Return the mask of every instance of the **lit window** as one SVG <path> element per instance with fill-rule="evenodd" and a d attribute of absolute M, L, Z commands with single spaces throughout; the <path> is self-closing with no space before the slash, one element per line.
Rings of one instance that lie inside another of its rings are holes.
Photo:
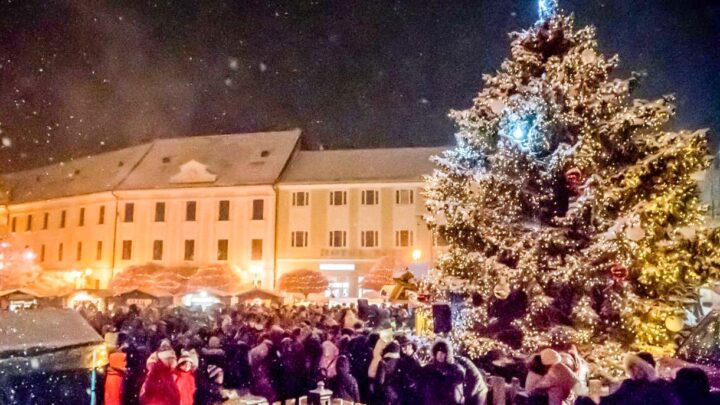
<path fill-rule="evenodd" d="M 329 195 L 330 195 L 330 205 L 339 206 L 346 205 L 347 201 L 347 195 L 346 191 L 331 191 Z"/>
<path fill-rule="evenodd" d="M 332 247 L 345 247 L 346 245 L 346 232 L 344 231 L 330 231 L 329 234 L 329 246 Z"/>
<path fill-rule="evenodd" d="M 375 205 L 379 203 L 379 191 L 377 190 L 363 190 L 361 196 L 361 201 L 362 205 Z"/>
<path fill-rule="evenodd" d="M 228 246 L 229 244 L 227 239 L 220 239 L 219 241 L 218 239 L 217 250 L 217 260 L 222 261 L 224 261 L 228 260 Z"/>
<path fill-rule="evenodd" d="M 251 245 L 251 260 L 256 261 L 262 260 L 263 256 L 263 241 L 260 239 L 253 239 Z"/>
<path fill-rule="evenodd" d="M 401 205 L 406 205 L 413 204 L 414 202 L 414 194 L 413 190 L 409 190 L 406 189 L 402 190 L 396 190 L 396 204 Z"/>
<path fill-rule="evenodd" d="M 361 247 L 376 247 L 379 245 L 378 240 L 378 231 L 368 230 L 370 231 L 361 231 Z"/>
<path fill-rule="evenodd" d="M 308 232 L 304 231 L 295 231 L 291 233 L 291 246 L 294 247 L 307 247 L 308 243 Z"/>
<path fill-rule="evenodd" d="M 305 206 L 309 205 L 309 193 L 307 192 L 293 192 L 292 195 L 292 205 L 295 206 Z"/>
<path fill-rule="evenodd" d="M 413 245 L 413 232 L 408 230 L 401 230 L 395 232 L 396 238 L 396 247 L 409 247 Z"/>

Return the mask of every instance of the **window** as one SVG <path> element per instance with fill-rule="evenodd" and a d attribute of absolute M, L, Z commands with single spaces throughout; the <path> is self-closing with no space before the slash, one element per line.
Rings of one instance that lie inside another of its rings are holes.
<path fill-rule="evenodd" d="M 61 213 L 60 224 L 59 228 L 65 228 L 66 222 L 66 212 L 64 209 Z"/>
<path fill-rule="evenodd" d="M 44 213 L 43 222 L 43 230 L 47 230 L 48 229 L 49 217 L 49 213 Z"/>
<path fill-rule="evenodd" d="M 100 206 L 99 213 L 98 224 L 102 225 L 103 223 L 104 225 L 105 213 L 105 206 Z"/>
<path fill-rule="evenodd" d="M 229 221 L 230 201 L 228 200 L 221 200 L 219 203 L 218 220 L 221 221 Z"/>
<path fill-rule="evenodd" d="M 164 222 L 165 220 L 165 203 L 163 202 L 156 202 L 155 207 L 155 222 Z"/>
<path fill-rule="evenodd" d="M 347 193 L 344 191 L 331 191 L 330 194 L 330 205 L 341 206 L 341 205 L 345 205 L 347 202 Z"/>
<path fill-rule="evenodd" d="M 193 240 L 185 240 L 184 245 L 184 260 L 188 261 L 192 261 L 194 260 L 195 248 L 195 241 Z"/>
<path fill-rule="evenodd" d="M 187 201 L 186 204 L 186 213 L 185 220 L 188 221 L 195 221 L 196 219 L 196 208 L 197 206 L 195 201 Z"/>
<path fill-rule="evenodd" d="M 163 254 L 163 241 L 161 240 L 154 240 L 153 243 L 153 249 L 152 260 L 162 260 Z"/>
<path fill-rule="evenodd" d="M 413 190 L 396 190 L 396 204 L 400 205 L 404 205 L 413 204 L 414 202 L 414 194 Z"/>
<path fill-rule="evenodd" d="M 399 231 L 396 231 L 395 235 L 396 243 L 395 242 L 396 247 L 409 247 L 413 245 L 413 232 L 408 230 L 403 230 Z"/>
<path fill-rule="evenodd" d="M 133 222 L 134 218 L 134 203 L 127 203 L 125 204 L 124 217 L 124 222 L 128 223 Z"/>
<path fill-rule="evenodd" d="M 308 243 L 308 232 L 304 231 L 295 231 L 291 233 L 291 246 L 294 247 L 307 247 Z"/>
<path fill-rule="evenodd" d="M 46 247 L 43 243 L 43 245 L 41 245 L 40 254 L 40 262 L 44 262 L 45 261 L 45 257 Z"/>
<path fill-rule="evenodd" d="M 84 226 L 85 218 L 85 208 L 83 207 L 84 208 L 80 208 L 79 219 L 78 226 Z"/>
<path fill-rule="evenodd" d="M 262 260 L 263 256 L 263 241 L 260 239 L 253 239 L 251 243 L 251 260 L 256 261 Z"/>
<path fill-rule="evenodd" d="M 264 214 L 264 200 L 259 200 L 255 199 L 257 200 L 253 200 L 252 211 L 252 220 L 263 220 Z"/>
<path fill-rule="evenodd" d="M 33 217 L 32 215 L 28 215 L 28 218 L 26 226 L 26 231 L 31 231 L 32 229 L 32 221 Z"/>
<path fill-rule="evenodd" d="M 58 261 L 62 261 L 63 259 L 63 243 L 60 243 L 58 247 Z"/>
<path fill-rule="evenodd" d="M 78 242 L 77 244 L 76 255 L 76 261 L 81 261 L 82 259 L 82 242 Z"/>
<path fill-rule="evenodd" d="M 292 195 L 292 205 L 295 206 L 305 206 L 309 205 L 309 193 L 307 192 L 293 192 Z"/>
<path fill-rule="evenodd" d="M 341 298 L 345 298 L 349 297 L 349 291 L 350 287 L 349 282 L 337 282 L 333 281 L 328 284 L 328 288 L 325 292 L 326 297 Z"/>
<path fill-rule="evenodd" d="M 218 239 L 217 250 L 217 260 L 222 261 L 228 260 L 228 240 L 226 239 L 220 239 L 219 241 Z"/>
<path fill-rule="evenodd" d="M 361 198 L 362 196 L 362 202 L 361 200 L 362 205 L 377 205 L 379 202 L 379 191 L 377 190 L 363 190 L 362 193 Z"/>
<path fill-rule="evenodd" d="M 123 240 L 122 245 L 122 260 L 131 260 L 132 256 L 132 241 L 130 240 Z"/>
<path fill-rule="evenodd" d="M 369 231 L 361 231 L 361 247 L 376 247 L 379 245 L 378 240 L 378 231 L 367 230 Z"/>
<path fill-rule="evenodd" d="M 11 232 L 16 232 L 17 221 L 17 217 L 13 217 L 11 223 Z"/>
<path fill-rule="evenodd" d="M 330 231 L 329 234 L 329 246 L 334 247 L 345 247 L 346 245 L 346 232 L 344 231 Z"/>
<path fill-rule="evenodd" d="M 97 241 L 96 248 L 96 260 L 102 260 L 103 241 Z"/>

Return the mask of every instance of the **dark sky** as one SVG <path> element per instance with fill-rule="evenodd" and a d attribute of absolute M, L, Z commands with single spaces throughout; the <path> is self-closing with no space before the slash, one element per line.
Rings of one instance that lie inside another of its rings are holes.
<path fill-rule="evenodd" d="M 0 8 L 0 171 L 26 168 L 138 143 L 154 138 L 300 127 L 305 131 L 306 147 L 367 147 L 447 144 L 452 137 L 453 125 L 445 116 L 450 108 L 466 108 L 481 86 L 481 74 L 494 71 L 508 52 L 508 32 L 529 26 L 536 20 L 536 0 L 412 0 L 164 1 L 6 0 Z M 621 54 L 621 75 L 641 69 L 649 74 L 638 96 L 654 97 L 670 92 L 678 95 L 679 113 L 677 127 L 710 127 L 715 135 L 720 132 L 720 0 L 561 0 L 562 7 L 575 13 L 579 23 L 597 25 L 602 51 Z"/>

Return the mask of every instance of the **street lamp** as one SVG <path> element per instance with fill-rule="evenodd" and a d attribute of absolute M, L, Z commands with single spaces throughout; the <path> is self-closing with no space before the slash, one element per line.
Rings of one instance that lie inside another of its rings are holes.
<path fill-rule="evenodd" d="M 422 256 L 422 251 L 419 249 L 414 249 L 412 253 L 412 258 L 414 262 L 416 262 L 420 260 Z"/>

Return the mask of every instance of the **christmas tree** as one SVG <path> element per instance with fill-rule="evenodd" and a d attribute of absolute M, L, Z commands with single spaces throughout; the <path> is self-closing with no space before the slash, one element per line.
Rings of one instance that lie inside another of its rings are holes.
<path fill-rule="evenodd" d="M 437 280 L 433 280 L 436 296 L 457 303 L 453 338 L 471 355 L 478 356 L 490 350 L 528 353 L 548 346 L 561 347 L 576 343 L 592 359 L 610 360 L 612 355 L 629 348 L 673 350 L 673 337 L 683 325 L 684 305 L 697 300 L 699 286 L 718 278 L 720 271 L 720 231 L 702 227 L 704 208 L 698 199 L 697 177 L 708 167 L 706 130 L 673 132 L 665 128 L 675 112 L 671 95 L 652 101 L 629 98 L 639 79 L 638 74 L 624 80 L 610 77 L 619 60 L 599 53 L 594 27 L 574 28 L 574 18 L 559 11 L 552 0 L 540 0 L 540 20 L 528 30 L 512 34 L 511 55 L 494 75 L 484 75 L 485 85 L 468 110 L 450 112 L 458 127 L 456 148 L 436 158 L 437 170 L 427 180 L 426 191 L 429 227 L 449 242 L 449 252 L 439 259 Z"/>

